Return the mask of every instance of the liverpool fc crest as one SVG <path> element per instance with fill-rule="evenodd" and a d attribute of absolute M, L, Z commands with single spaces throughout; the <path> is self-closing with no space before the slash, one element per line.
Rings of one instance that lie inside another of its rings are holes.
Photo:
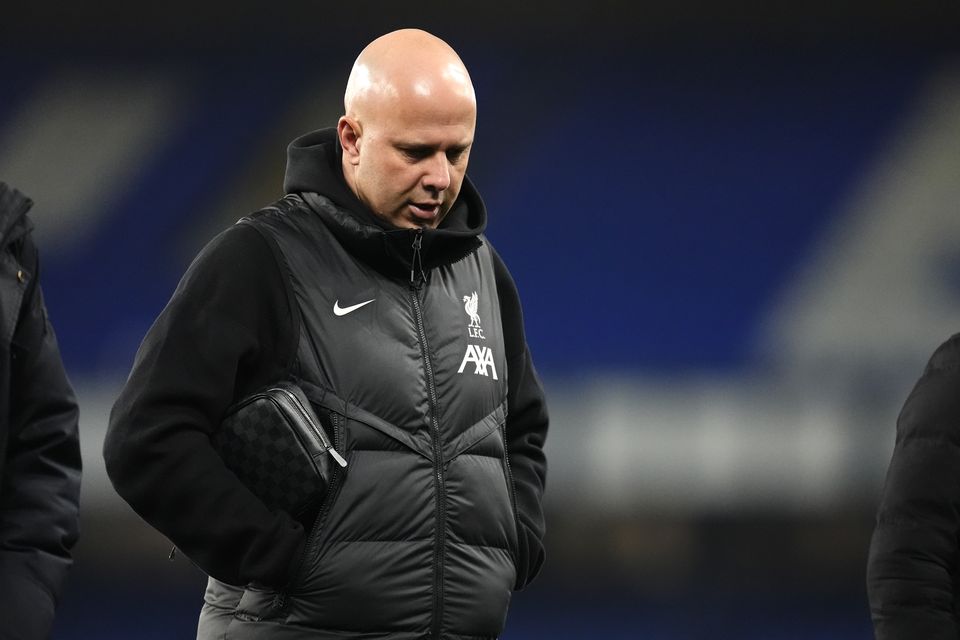
<path fill-rule="evenodd" d="M 478 294 L 475 290 L 471 295 L 463 296 L 465 312 L 470 316 L 470 321 L 468 325 L 468 332 L 470 336 L 474 338 L 485 339 L 482 332 L 481 321 L 478 312 Z"/>

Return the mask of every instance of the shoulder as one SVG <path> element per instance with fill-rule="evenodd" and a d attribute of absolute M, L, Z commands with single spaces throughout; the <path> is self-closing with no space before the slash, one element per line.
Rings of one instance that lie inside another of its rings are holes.
<path fill-rule="evenodd" d="M 300 194 L 289 194 L 242 218 L 237 222 L 241 226 L 246 224 L 265 234 L 274 233 L 285 227 L 296 227 L 302 224 L 305 218 L 312 218 L 311 209 Z"/>
<path fill-rule="evenodd" d="M 239 222 L 222 231 L 208 242 L 197 255 L 190 268 L 190 272 L 201 271 L 215 271 L 228 278 L 231 273 L 242 277 L 257 274 L 273 260 L 272 253 L 265 237 L 254 225 Z"/>
<path fill-rule="evenodd" d="M 930 374 L 947 373 L 957 370 L 960 366 L 960 333 L 956 333 L 937 347 L 930 359 L 924 372 L 925 376 Z"/>
<path fill-rule="evenodd" d="M 242 226 L 246 225 L 257 230 L 274 253 L 278 261 L 282 264 L 288 255 L 304 247 L 316 247 L 318 243 L 330 237 L 327 227 L 313 206 L 303 198 L 310 196 L 323 197 L 316 194 L 289 194 L 275 202 L 239 220 L 238 225 Z"/>
<path fill-rule="evenodd" d="M 34 349 L 47 330 L 46 312 L 41 298 L 38 294 L 40 273 L 39 252 L 31 233 L 32 227 L 25 218 L 18 225 L 18 236 L 5 246 L 0 275 L 8 291 L 22 290 L 22 296 L 3 296 L 0 302 L 5 318 L 16 319 L 16 324 L 5 334 L 10 336 L 12 343 L 24 349 Z"/>
<path fill-rule="evenodd" d="M 507 266 L 492 244 L 484 237 L 484 246 L 488 247 L 492 260 L 497 294 L 500 304 L 501 320 L 504 332 L 504 339 L 509 361 L 525 354 L 526 346 L 522 307 L 518 290 L 515 282 Z"/>
<path fill-rule="evenodd" d="M 497 252 L 493 246 L 487 243 L 492 257 L 495 279 L 504 325 L 512 328 L 511 331 L 518 342 L 523 342 L 523 314 L 519 291 L 515 281 L 502 257 Z M 518 348 L 518 344 L 509 344 L 508 346 L 512 351 Z"/>
<path fill-rule="evenodd" d="M 12 228 L 7 231 L 7 237 L 12 238 L 4 247 L 4 255 L 1 268 L 4 280 L 16 281 L 17 286 L 24 287 L 24 300 L 29 301 L 35 299 L 33 293 L 38 287 L 40 264 L 39 251 L 32 234 L 33 224 L 25 214 Z"/>
<path fill-rule="evenodd" d="M 945 341 L 935 350 L 921 376 L 911 392 L 902 410 L 898 420 L 898 438 L 917 436 L 948 439 L 960 445 L 960 334 L 956 334 Z"/>
<path fill-rule="evenodd" d="M 224 230 L 207 243 L 192 262 L 180 282 L 171 301 L 178 306 L 207 313 L 215 309 L 228 310 L 235 321 L 250 324 L 267 315 L 266 311 L 276 312 L 289 307 L 289 302 L 285 300 L 288 290 L 282 269 L 265 236 L 250 224 L 238 223 Z"/>
<path fill-rule="evenodd" d="M 486 236 L 480 236 L 483 242 L 483 246 L 488 249 L 493 266 L 494 273 L 498 294 L 501 300 L 501 304 L 508 303 L 512 306 L 519 305 L 519 296 L 517 288 L 513 278 L 503 259 Z"/>
<path fill-rule="evenodd" d="M 11 238 L 5 242 L 3 248 L 3 267 L 5 271 L 9 271 L 16 276 L 20 269 L 24 269 L 31 280 L 36 275 L 39 269 L 39 252 L 32 235 L 33 225 L 28 216 L 24 215 L 11 228 L 6 231 L 5 238 Z"/>

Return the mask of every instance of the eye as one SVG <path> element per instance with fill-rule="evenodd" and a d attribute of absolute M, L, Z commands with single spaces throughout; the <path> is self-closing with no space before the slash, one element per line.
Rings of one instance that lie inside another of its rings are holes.
<path fill-rule="evenodd" d="M 433 152 L 429 147 L 401 147 L 401 151 L 406 157 L 412 161 L 419 161 L 425 159 L 430 156 Z"/>
<path fill-rule="evenodd" d="M 464 147 L 451 148 L 451 149 L 447 151 L 447 157 L 450 162 L 454 164 L 458 163 L 464 156 L 466 152 L 466 148 Z"/>

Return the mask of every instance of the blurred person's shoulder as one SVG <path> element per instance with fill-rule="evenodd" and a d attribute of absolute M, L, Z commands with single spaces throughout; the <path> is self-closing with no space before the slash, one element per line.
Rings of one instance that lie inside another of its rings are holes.
<path fill-rule="evenodd" d="M 956 333 L 939 345 L 935 350 L 930 358 L 925 370 L 924 375 L 940 373 L 946 373 L 960 370 L 960 333 Z"/>
<path fill-rule="evenodd" d="M 960 393 L 956 393 L 960 385 L 960 332 L 947 339 L 935 349 L 919 379 L 905 402 L 898 418 L 898 440 L 922 439 L 949 442 L 960 444 L 960 428 L 955 427 L 960 416 Z"/>

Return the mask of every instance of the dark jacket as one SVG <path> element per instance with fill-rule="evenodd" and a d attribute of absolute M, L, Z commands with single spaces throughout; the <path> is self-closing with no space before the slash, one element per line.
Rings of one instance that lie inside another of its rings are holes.
<path fill-rule="evenodd" d="M 286 185 L 289 196 L 221 234 L 198 257 L 140 349 L 131 377 L 115 407 L 105 447 L 108 472 L 121 495 L 212 577 L 198 637 L 233 637 L 496 638 L 502 627 L 511 590 L 528 584 L 542 564 L 545 405 L 524 338 L 518 295 L 509 274 L 481 233 L 487 219 L 481 200 L 468 181 L 440 229 L 417 232 L 392 228 L 361 205 L 343 181 L 332 131 L 313 133 L 291 145 Z M 226 470 L 210 445 L 210 435 L 229 404 L 268 382 L 290 376 L 300 380 L 350 465 L 333 483 L 318 517 L 300 523 L 286 513 L 269 511 Z M 342 317 L 333 310 L 369 300 L 375 302 Z M 466 307 L 476 291 L 476 309 Z"/>
<path fill-rule="evenodd" d="M 958 333 L 936 350 L 906 402 L 898 418 L 896 442 L 889 468 L 870 549 L 867 571 L 867 586 L 876 636 L 880 640 L 957 640 L 960 636 L 960 620 L 957 609 L 960 572 L 960 414 L 960 337 Z"/>
<path fill-rule="evenodd" d="M 53 331 L 49 323 L 39 283 L 38 254 L 30 236 L 31 226 L 26 214 L 32 203 L 24 195 L 0 182 L 0 372 L 0 640 L 40 640 L 49 636 L 56 606 L 71 559 L 71 550 L 78 538 L 78 510 L 81 462 L 78 441 L 78 413 L 74 395 L 64 371 Z"/>

